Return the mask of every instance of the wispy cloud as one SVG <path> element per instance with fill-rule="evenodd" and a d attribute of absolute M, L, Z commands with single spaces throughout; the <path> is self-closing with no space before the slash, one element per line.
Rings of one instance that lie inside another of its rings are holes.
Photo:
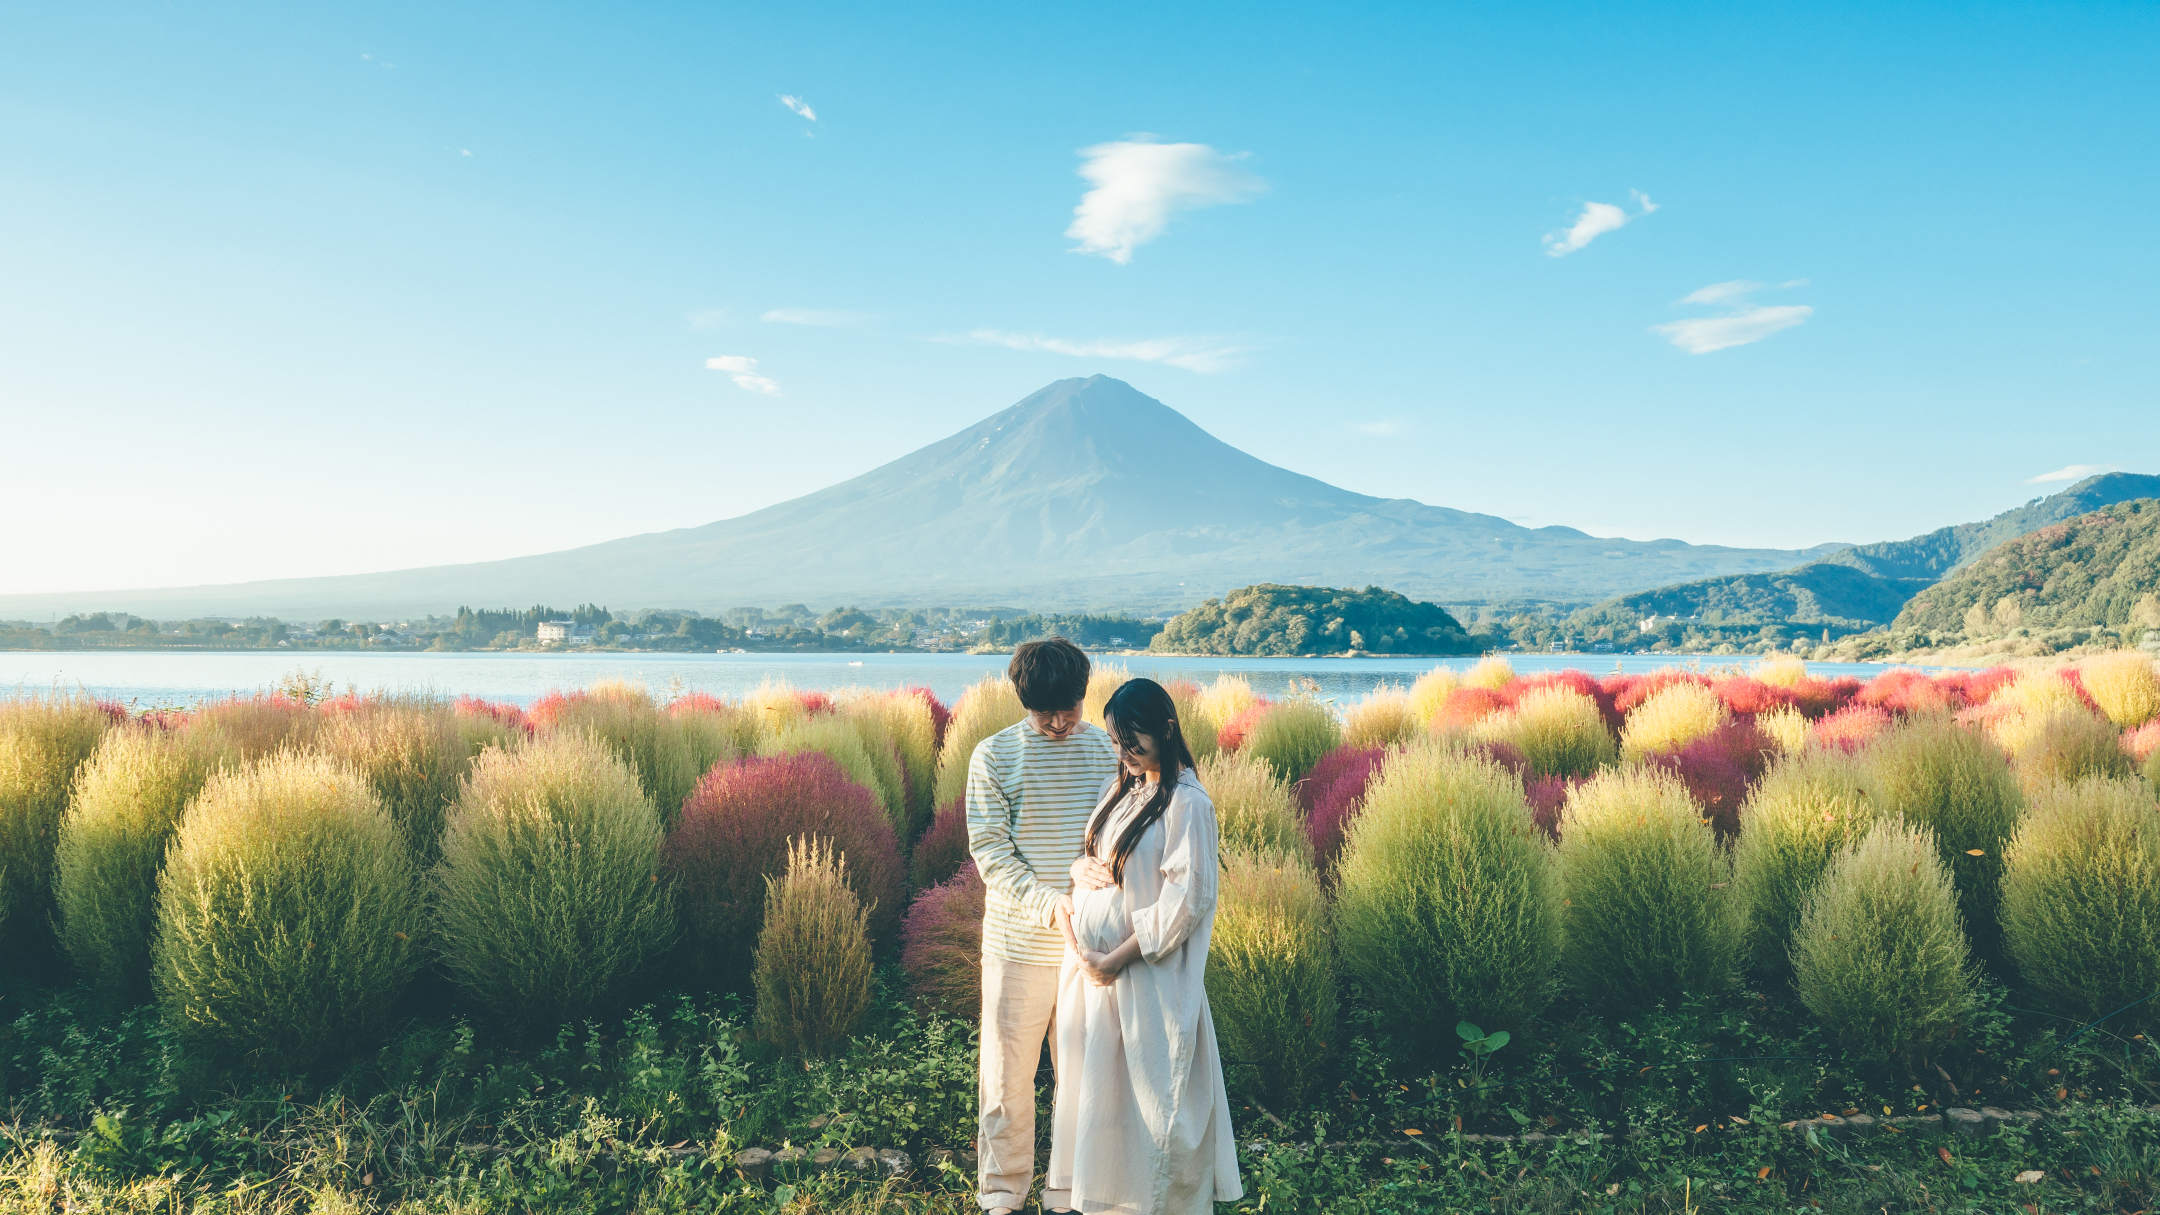
<path fill-rule="evenodd" d="M 1730 280 L 1701 287 L 1679 300 L 1679 304 L 1717 307 L 1723 310 L 1719 315 L 1686 319 L 1652 326 L 1651 331 L 1660 334 L 1678 348 L 1690 354 L 1703 354 L 1756 342 L 1782 330 L 1802 324 L 1812 316 L 1813 307 L 1805 305 L 1763 305 L 1749 302 L 1752 294 L 1763 289 L 1762 284 L 1746 280 Z"/>
<path fill-rule="evenodd" d="M 1074 251 L 1106 257 L 1119 264 L 1128 264 L 1136 247 L 1161 236 L 1174 212 L 1249 201 L 1266 189 L 1266 183 L 1237 164 L 1246 154 L 1225 154 L 1203 143 L 1157 143 L 1148 135 L 1082 148 L 1079 174 L 1093 186 L 1083 196 L 1064 235 L 1079 242 Z"/>
<path fill-rule="evenodd" d="M 777 308 L 765 311 L 760 318 L 763 322 L 801 326 L 833 328 L 853 328 L 868 324 L 873 318 L 870 314 L 855 311 L 796 308 Z"/>
<path fill-rule="evenodd" d="M 794 95 L 786 94 L 779 94 L 778 99 L 786 108 L 814 124 L 818 120 L 816 112 L 806 101 Z"/>
<path fill-rule="evenodd" d="M 948 343 L 996 346 L 1012 350 L 1053 353 L 1073 357 L 1113 359 L 1157 363 L 1209 375 L 1230 370 L 1241 364 L 1253 347 L 1214 337 L 1175 337 L 1129 340 L 1078 340 L 989 329 L 976 329 L 964 335 L 932 339 Z"/>
<path fill-rule="evenodd" d="M 2079 481 L 2091 476 L 2120 471 L 2119 466 L 2098 464 L 2071 464 L 2059 469 L 2033 476 L 2027 479 L 2027 484 L 2041 484 Z"/>
<path fill-rule="evenodd" d="M 1547 234 L 1543 239 L 1548 256 L 1560 257 L 1582 249 L 1599 236 L 1619 229 L 1633 220 L 1660 209 L 1643 192 L 1630 190 L 1631 195 L 1639 209 L 1632 215 L 1621 206 L 1599 202 L 1586 202 L 1573 224 L 1564 231 Z"/>
<path fill-rule="evenodd" d="M 1358 434 L 1373 437 L 1393 437 L 1403 433 L 1404 427 L 1398 422 L 1391 420 L 1377 420 L 1354 423 L 1351 428 Z"/>
<path fill-rule="evenodd" d="M 780 388 L 777 382 L 757 371 L 758 360 L 754 357 L 737 355 L 727 355 L 708 358 L 705 365 L 709 369 L 727 373 L 736 386 L 745 390 L 771 396 L 780 395 Z"/>

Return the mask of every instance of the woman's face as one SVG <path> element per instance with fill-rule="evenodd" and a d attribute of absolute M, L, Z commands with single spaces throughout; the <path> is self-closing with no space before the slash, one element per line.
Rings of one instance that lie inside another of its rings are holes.
<path fill-rule="evenodd" d="M 1126 771 L 1136 776 L 1159 775 L 1161 770 L 1160 743 L 1157 738 L 1137 731 L 1126 732 L 1113 716 L 1105 720 L 1112 738 L 1117 741 L 1121 761 Z"/>

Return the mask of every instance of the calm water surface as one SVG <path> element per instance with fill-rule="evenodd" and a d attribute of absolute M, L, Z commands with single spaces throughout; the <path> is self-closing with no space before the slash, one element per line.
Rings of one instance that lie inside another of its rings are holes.
<path fill-rule="evenodd" d="M 736 698 L 771 680 L 806 689 L 927 687 L 949 703 L 971 683 L 1005 669 L 1004 655 L 916 654 L 733 654 L 298 652 L 293 651 L 203 651 L 0 652 L 0 693 L 80 690 L 136 707 L 179 705 L 267 689 L 296 671 L 317 675 L 339 690 L 420 692 L 474 696 L 526 705 L 549 690 L 579 688 L 607 678 L 643 683 L 657 694 L 698 691 Z M 1314 684 L 1323 697 L 1355 701 L 1383 683 L 1404 686 L 1435 665 L 1466 669 L 1477 659 L 1386 658 L 1342 659 L 1113 657 L 1099 659 L 1138 675 L 1206 682 L 1225 672 L 1244 676 L 1262 694 L 1277 695 Z M 1594 674 L 1647 671 L 1670 666 L 1715 669 L 1750 666 L 1752 658 L 1702 655 L 1518 654 L 1507 658 L 1523 674 L 1577 667 Z M 1818 676 L 1856 675 L 1864 678 L 1887 668 L 1879 663 L 1813 663 L 1809 669 Z"/>

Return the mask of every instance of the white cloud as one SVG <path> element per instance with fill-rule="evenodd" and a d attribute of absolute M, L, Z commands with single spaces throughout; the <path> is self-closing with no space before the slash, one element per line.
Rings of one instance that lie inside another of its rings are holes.
<path fill-rule="evenodd" d="M 1146 135 L 1097 145 L 1082 149 L 1080 175 L 1092 184 L 1075 209 L 1074 218 L 1064 235 L 1079 242 L 1074 251 L 1103 256 L 1119 264 L 1128 264 L 1136 247 L 1161 236 L 1174 212 L 1249 201 L 1267 188 L 1265 182 L 1236 165 L 1245 154 L 1227 155 L 1207 145 L 1195 143 L 1158 143 Z"/>
<path fill-rule="evenodd" d="M 778 308 L 765 311 L 760 318 L 763 322 L 812 327 L 845 328 L 860 327 L 872 319 L 869 314 L 853 311 L 794 308 Z"/>
<path fill-rule="evenodd" d="M 1760 341 L 1776 332 L 1802 324 L 1812 316 L 1813 307 L 1805 305 L 1765 305 L 1749 303 L 1748 297 L 1763 288 L 1762 284 L 1748 280 L 1731 280 L 1700 287 L 1677 302 L 1723 308 L 1723 315 L 1684 319 L 1652 326 L 1650 330 L 1667 338 L 1674 346 L 1690 354 L 1703 354 Z"/>
<path fill-rule="evenodd" d="M 708 369 L 726 372 L 738 388 L 770 396 L 780 395 L 780 388 L 777 382 L 757 371 L 757 361 L 754 357 L 737 355 L 710 357 L 705 364 Z"/>
<path fill-rule="evenodd" d="M 1543 239 L 1548 256 L 1559 257 L 1579 250 L 1601 235 L 1619 229 L 1631 221 L 1660 209 L 1643 192 L 1630 190 L 1630 194 L 1639 207 L 1632 215 L 1620 206 L 1599 202 L 1586 202 L 1574 223 L 1564 232 L 1548 233 Z"/>
<path fill-rule="evenodd" d="M 945 342 L 997 346 L 1013 350 L 1050 353 L 1083 358 L 1102 358 L 1157 363 L 1205 374 L 1227 371 L 1239 365 L 1252 348 L 1217 337 L 1175 337 L 1129 340 L 1077 340 L 980 328 L 963 336 L 934 339 Z"/>
<path fill-rule="evenodd" d="M 2072 464 L 2056 470 L 2036 475 L 2027 479 L 2027 484 L 2038 484 L 2079 481 L 2091 476 L 2120 471 L 2119 467 L 2114 465 L 2088 464 Z"/>
<path fill-rule="evenodd" d="M 804 100 L 794 95 L 780 94 L 777 98 L 786 108 L 807 120 L 813 123 L 817 122 L 817 115 L 813 108 Z"/>

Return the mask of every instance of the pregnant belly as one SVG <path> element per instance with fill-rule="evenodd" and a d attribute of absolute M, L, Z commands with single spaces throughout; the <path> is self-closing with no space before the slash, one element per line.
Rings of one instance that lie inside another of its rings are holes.
<path fill-rule="evenodd" d="M 1131 921 L 1122 889 L 1112 887 L 1080 894 L 1075 900 L 1074 928 L 1076 937 L 1084 949 L 1093 952 L 1107 952 L 1122 944 L 1132 934 Z"/>

